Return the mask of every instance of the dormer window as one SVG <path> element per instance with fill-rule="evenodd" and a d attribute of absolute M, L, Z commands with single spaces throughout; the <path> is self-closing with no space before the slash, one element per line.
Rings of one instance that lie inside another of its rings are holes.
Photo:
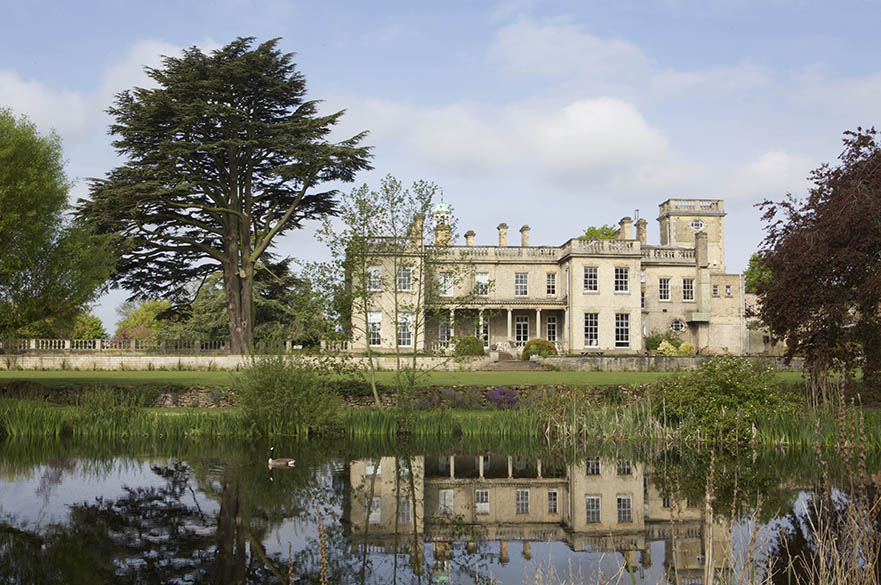
<path fill-rule="evenodd" d="M 693 230 L 697 231 L 701 231 L 705 226 L 704 222 L 699 219 L 695 219 L 691 221 L 689 225 Z"/>

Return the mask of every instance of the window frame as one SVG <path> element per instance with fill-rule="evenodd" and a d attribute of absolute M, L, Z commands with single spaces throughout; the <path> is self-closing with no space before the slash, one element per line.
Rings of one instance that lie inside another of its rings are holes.
<path fill-rule="evenodd" d="M 585 522 L 588 524 L 596 524 L 601 523 L 602 513 L 601 515 L 602 505 L 602 495 L 585 495 Z"/>
<path fill-rule="evenodd" d="M 617 519 L 618 523 L 633 523 L 633 496 L 629 494 L 617 494 L 616 499 Z"/>
<path fill-rule="evenodd" d="M 529 315 L 514 315 L 514 342 L 525 342 L 529 341 Z M 520 326 L 522 326 L 525 325 L 525 334 L 521 336 L 522 331 Z"/>
<path fill-rule="evenodd" d="M 630 293 L 629 276 L 630 271 L 628 266 L 615 266 L 614 271 L 614 284 L 613 291 L 619 294 Z"/>
<path fill-rule="evenodd" d="M 438 325 L 438 342 L 445 342 L 449 343 L 451 340 L 451 332 L 450 321 L 447 319 L 440 319 Z"/>
<path fill-rule="evenodd" d="M 452 272 L 440 272 L 438 280 L 438 295 L 441 297 L 450 297 L 454 296 L 453 288 L 453 277 Z"/>
<path fill-rule="evenodd" d="M 396 288 L 398 292 L 411 292 L 413 288 L 412 276 L 413 270 L 411 266 L 398 266 L 396 276 Z M 402 287 L 402 281 L 406 280 L 406 288 Z"/>
<path fill-rule="evenodd" d="M 454 512 L 454 489 L 443 488 L 438 490 L 438 515 L 452 515 Z"/>
<path fill-rule="evenodd" d="M 545 322 L 546 328 L 546 340 L 552 342 L 557 342 L 557 315 L 548 315 Z"/>
<path fill-rule="evenodd" d="M 598 266 L 584 266 L 583 281 L 583 292 L 588 293 L 599 293 L 598 280 Z"/>
<path fill-rule="evenodd" d="M 412 322 L 412 313 L 408 312 L 399 312 L 396 327 L 396 341 L 398 347 L 413 347 Z M 406 340 L 408 343 L 401 343 L 402 339 Z"/>
<path fill-rule="evenodd" d="M 547 492 L 548 514 L 559 515 L 559 491 L 555 488 L 550 488 Z"/>
<path fill-rule="evenodd" d="M 590 312 L 584 314 L 584 347 L 599 347 L 599 313 Z"/>
<path fill-rule="evenodd" d="M 515 272 L 514 277 L 514 297 L 528 297 L 528 272 Z"/>
<path fill-rule="evenodd" d="M 480 515 L 490 515 L 490 504 L 489 489 L 474 489 L 474 498 L 475 514 Z"/>
<path fill-rule="evenodd" d="M 670 278 L 659 278 L 658 285 L 658 297 L 659 301 L 667 302 L 671 302 L 671 297 Z"/>
<path fill-rule="evenodd" d="M 529 488 L 523 489 L 515 489 L 515 515 L 528 515 L 530 512 L 530 505 Z"/>
<path fill-rule="evenodd" d="M 473 291 L 475 296 L 489 296 L 489 272 L 476 272 L 474 279 L 474 289 Z"/>
<path fill-rule="evenodd" d="M 372 265 L 367 268 L 366 288 L 367 292 L 382 292 L 382 265 Z"/>
<path fill-rule="evenodd" d="M 368 345 L 372 347 L 381 346 L 382 344 L 382 311 L 368 311 L 368 324 L 367 337 Z M 373 316 L 379 316 L 376 318 Z"/>
<path fill-rule="evenodd" d="M 590 476 L 597 476 L 601 475 L 601 461 L 599 457 L 585 459 L 585 475 Z"/>
<path fill-rule="evenodd" d="M 546 275 L 546 296 L 556 296 L 556 278 L 557 274 L 554 272 L 547 272 Z"/>
<path fill-rule="evenodd" d="M 686 278 L 682 278 L 682 300 L 685 302 L 691 302 L 695 301 L 695 294 L 694 279 Z"/>
<path fill-rule="evenodd" d="M 615 348 L 630 347 L 630 313 L 615 313 Z"/>

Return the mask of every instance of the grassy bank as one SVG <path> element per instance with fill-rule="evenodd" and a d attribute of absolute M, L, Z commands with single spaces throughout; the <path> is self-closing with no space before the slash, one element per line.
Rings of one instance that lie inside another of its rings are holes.
<path fill-rule="evenodd" d="M 419 387 L 438 386 L 549 385 L 601 386 L 645 384 L 654 382 L 671 373 L 661 372 L 576 372 L 562 371 L 502 372 L 439 371 L 422 373 L 416 381 Z M 189 385 L 228 386 L 232 384 L 232 373 L 225 371 L 60 371 L 0 370 L 0 383 L 19 381 L 34 382 L 54 387 L 76 385 L 88 386 L 105 385 Z M 800 372 L 775 372 L 776 378 L 783 382 L 794 383 L 803 380 Z M 394 384 L 395 372 L 377 372 L 377 382 L 389 386 Z"/>

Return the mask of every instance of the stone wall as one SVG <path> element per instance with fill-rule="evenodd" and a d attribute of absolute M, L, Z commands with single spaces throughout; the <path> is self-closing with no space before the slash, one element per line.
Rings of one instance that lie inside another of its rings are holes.
<path fill-rule="evenodd" d="M 642 372 L 657 371 L 663 372 L 695 369 L 703 362 L 714 356 L 685 356 L 681 357 L 653 356 L 596 356 L 574 357 L 548 357 L 532 356 L 531 359 L 554 369 L 565 371 L 638 371 Z M 743 359 L 756 360 L 769 364 L 774 370 L 791 371 L 802 371 L 804 362 L 803 358 L 794 358 L 789 365 L 785 364 L 782 357 L 756 356 L 747 356 Z"/>
<path fill-rule="evenodd" d="M 0 370 L 22 369 L 27 370 L 219 370 L 239 370 L 246 366 L 249 360 L 248 356 L 234 355 L 212 356 L 148 356 L 79 354 L 61 355 L 31 355 L 23 354 L 0 356 Z M 480 369 L 493 361 L 490 357 L 467 358 L 464 362 L 443 357 L 417 357 L 417 367 L 422 370 L 435 370 L 448 371 Z M 395 356 L 382 356 L 374 359 L 379 370 L 396 370 Z M 353 357 L 350 361 L 366 367 L 366 357 Z M 408 366 L 412 361 L 406 359 L 402 362 Z"/>

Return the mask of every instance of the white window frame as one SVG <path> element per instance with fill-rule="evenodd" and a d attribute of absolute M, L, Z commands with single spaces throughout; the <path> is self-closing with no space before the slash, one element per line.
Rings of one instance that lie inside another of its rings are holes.
<path fill-rule="evenodd" d="M 617 519 L 618 523 L 633 523 L 633 508 L 632 495 L 624 494 L 619 494 L 616 499 L 617 515 Z"/>
<path fill-rule="evenodd" d="M 382 290 L 382 267 L 379 265 L 375 265 L 367 267 L 367 277 L 366 288 L 368 292 L 378 292 Z"/>
<path fill-rule="evenodd" d="M 480 515 L 486 515 L 490 514 L 490 507 L 489 490 L 483 489 L 474 490 L 474 496 L 475 514 Z"/>
<path fill-rule="evenodd" d="M 548 507 L 548 514 L 559 514 L 559 493 L 557 489 L 548 489 L 547 495 Z"/>
<path fill-rule="evenodd" d="M 371 346 L 380 346 L 382 343 L 382 312 L 378 311 L 370 311 L 368 314 L 368 329 L 367 333 L 368 343 Z"/>
<path fill-rule="evenodd" d="M 727 297 L 731 297 L 732 295 L 732 286 L 730 285 L 725 285 L 725 296 Z"/>
<path fill-rule="evenodd" d="M 586 523 L 590 524 L 601 523 L 601 496 L 597 495 L 585 495 L 585 519 Z"/>
<path fill-rule="evenodd" d="M 616 469 L 617 475 L 632 475 L 632 464 L 630 460 L 620 459 L 616 461 Z"/>
<path fill-rule="evenodd" d="M 687 325 L 680 319 L 674 319 L 670 325 L 670 329 L 675 332 L 679 332 L 687 330 Z"/>
<path fill-rule="evenodd" d="M 599 347 L 599 313 L 584 313 L 584 343 L 585 347 Z"/>
<path fill-rule="evenodd" d="M 546 337 L 547 341 L 553 342 L 557 342 L 557 317 L 554 315 L 550 315 L 546 317 Z"/>
<path fill-rule="evenodd" d="M 528 296 L 528 273 L 522 272 L 516 272 L 514 275 L 514 297 L 523 297 Z"/>
<path fill-rule="evenodd" d="M 547 296 L 556 296 L 556 273 L 550 272 L 546 274 L 546 292 Z"/>
<path fill-rule="evenodd" d="M 630 347 L 630 313 L 615 313 L 615 348 L 626 347 Z"/>
<path fill-rule="evenodd" d="M 365 468 L 365 477 L 372 478 L 375 472 L 377 478 L 381 477 L 381 460 L 369 458 L 364 460 Z"/>
<path fill-rule="evenodd" d="M 598 282 L 598 266 L 584 266 L 583 281 L 583 291 L 587 293 L 594 293 L 599 291 Z"/>
<path fill-rule="evenodd" d="M 450 324 L 449 320 L 443 318 L 439 320 L 438 329 L 438 341 L 447 343 L 451 341 L 451 331 Z"/>
<path fill-rule="evenodd" d="M 670 288 L 670 278 L 660 278 L 658 282 L 658 295 L 659 301 L 671 301 Z"/>
<path fill-rule="evenodd" d="M 489 293 L 489 272 L 475 272 L 474 289 L 474 294 L 477 296 L 487 296 Z"/>
<path fill-rule="evenodd" d="M 438 515 L 452 515 L 454 510 L 454 490 L 450 489 L 440 489 L 438 493 Z"/>
<path fill-rule="evenodd" d="M 413 347 L 412 324 L 412 313 L 406 312 L 399 312 L 396 330 L 396 339 L 398 347 Z"/>
<path fill-rule="evenodd" d="M 685 301 L 690 302 L 695 300 L 694 279 L 683 278 L 682 298 L 684 302 Z"/>
<path fill-rule="evenodd" d="M 515 342 L 527 342 L 529 339 L 529 315 L 516 315 L 514 318 L 514 332 Z"/>
<path fill-rule="evenodd" d="M 441 272 L 439 275 L 438 286 L 439 296 L 444 297 L 449 297 L 453 296 L 453 278 L 451 272 Z"/>
<path fill-rule="evenodd" d="M 616 266 L 614 269 L 614 293 L 630 293 L 629 282 L 629 267 L 623 266 Z"/>
<path fill-rule="evenodd" d="M 484 349 L 489 347 L 490 332 L 490 328 L 489 319 L 484 318 L 482 323 L 483 331 L 479 330 L 481 325 L 479 320 L 475 325 L 475 337 L 482 340 Z"/>
<path fill-rule="evenodd" d="M 601 474 L 601 463 L 600 458 L 596 457 L 594 458 L 590 458 L 585 460 L 585 474 L 588 476 L 597 476 Z"/>
<path fill-rule="evenodd" d="M 515 492 L 515 514 L 520 515 L 529 515 L 529 489 L 517 489 Z"/>
<path fill-rule="evenodd" d="M 398 266 L 396 277 L 396 287 L 399 292 L 408 292 L 412 291 L 412 267 L 408 266 Z"/>

